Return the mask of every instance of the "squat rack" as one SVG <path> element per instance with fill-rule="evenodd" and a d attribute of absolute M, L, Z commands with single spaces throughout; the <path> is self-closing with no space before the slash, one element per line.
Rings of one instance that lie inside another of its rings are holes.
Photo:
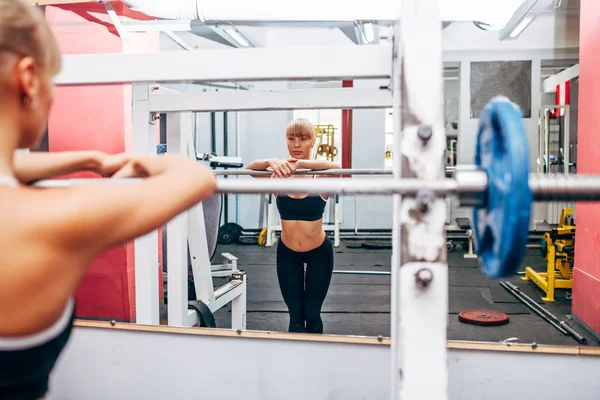
<path fill-rule="evenodd" d="M 332 48 L 263 48 L 185 52 L 143 54 L 65 55 L 63 72 L 55 79 L 58 85 L 133 83 L 133 152 L 155 153 L 156 131 L 152 115 L 154 111 L 165 111 L 167 100 L 158 108 L 151 84 L 158 82 L 196 82 L 310 79 L 391 79 L 391 92 L 394 111 L 394 180 L 417 178 L 433 182 L 445 177 L 443 158 L 445 141 L 442 107 L 442 47 L 438 0 L 402 0 L 402 21 L 395 26 L 393 45 L 337 47 L 334 58 L 330 57 Z M 448 399 L 447 323 L 448 301 L 448 276 L 445 246 L 445 228 L 446 205 L 443 199 L 407 198 L 393 194 L 393 230 L 391 344 L 390 396 L 394 399 Z M 136 298 L 139 323 L 154 323 L 156 310 L 149 305 L 157 303 L 158 285 L 156 272 L 151 266 L 157 263 L 157 236 L 153 233 L 135 241 L 136 265 L 149 267 L 136 269 Z M 324 92 L 319 89 L 319 101 L 314 96 L 310 107 L 356 108 L 364 101 L 365 106 L 372 107 L 377 103 L 388 106 L 389 94 L 373 93 L 375 100 L 371 101 L 370 96 L 355 96 L 357 89 L 328 90 L 331 97 L 320 97 Z M 230 109 L 226 96 L 238 99 L 255 95 L 245 91 L 218 95 L 201 93 L 193 95 L 197 102 L 205 96 L 226 99 L 213 109 Z M 414 222 L 411 210 L 423 210 L 420 221 Z M 182 215 L 169 224 L 180 232 Z M 285 107 L 298 108 L 298 102 L 289 101 Z M 273 93 L 270 102 L 284 101 Z M 314 59 L 327 59 L 328 63 L 316 63 Z M 186 107 L 177 106 L 177 113 Z"/>

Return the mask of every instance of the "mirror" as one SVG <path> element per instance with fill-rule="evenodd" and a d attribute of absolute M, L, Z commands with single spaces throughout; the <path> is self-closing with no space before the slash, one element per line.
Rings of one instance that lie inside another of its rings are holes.
<path fill-rule="evenodd" d="M 546 88 L 547 80 L 578 65 L 578 30 L 579 6 L 564 0 L 558 8 L 536 17 L 514 37 L 499 29 L 481 23 L 463 22 L 445 23 L 443 33 L 444 56 L 443 107 L 446 136 L 446 166 L 451 167 L 472 164 L 479 116 L 483 106 L 495 95 L 505 95 L 521 107 L 530 146 L 530 168 L 534 173 L 577 174 L 578 114 L 578 77 L 569 79 L 569 100 Z M 284 129 L 291 120 L 302 117 L 312 122 L 322 134 L 316 147 L 317 159 L 328 159 L 355 169 L 390 169 L 393 161 L 393 114 L 390 107 L 346 109 L 294 109 L 278 111 L 230 111 L 197 112 L 174 128 L 191 132 L 199 162 L 213 163 L 223 170 L 223 157 L 233 158 L 244 167 L 253 160 L 270 157 L 287 158 Z M 327 200 L 323 222 L 333 246 L 334 266 L 330 284 L 322 306 L 324 333 L 340 335 L 390 336 L 391 196 L 341 196 Z M 210 261 L 213 295 L 230 282 L 232 267 L 246 273 L 246 328 L 252 330 L 288 332 L 289 317 L 278 279 L 276 263 L 281 223 L 274 196 L 228 195 L 215 198 L 195 217 L 218 227 L 217 246 L 206 245 L 207 260 L 190 251 L 189 256 L 189 276 L 193 277 L 194 266 Z M 449 283 L 449 339 L 497 342 L 513 337 L 542 344 L 579 345 L 573 338 L 563 335 L 495 281 L 488 280 L 481 271 L 471 239 L 471 209 L 461 207 L 450 197 L 447 201 L 447 239 Z M 527 254 L 518 275 L 507 280 L 559 318 L 575 327 L 594 344 L 593 335 L 585 326 L 590 324 L 572 312 L 572 290 L 557 288 L 552 302 L 534 280 L 525 280 L 527 267 L 538 272 L 548 271 L 547 256 L 552 246 L 544 235 L 574 226 L 560 214 L 566 209 L 578 221 L 575 203 L 536 203 L 533 209 Z M 333 48 L 353 42 L 349 32 L 312 27 L 286 30 L 276 27 L 251 26 L 239 28 L 254 45 L 268 47 L 327 42 Z M 350 83 L 339 81 L 295 81 L 291 82 L 215 82 L 203 85 L 193 83 L 160 85 L 165 89 L 181 92 L 232 92 L 266 90 L 295 90 L 341 88 Z M 491 328 L 467 323 L 457 317 L 461 312 L 475 309 L 508 314 L 508 324 Z M 220 328 L 232 328 L 232 303 L 228 302 L 213 313 L 214 325 Z M 223 46 L 205 36 L 188 32 L 178 34 L 198 49 Z M 165 143 L 172 114 L 162 113 L 155 123 L 160 143 Z M 162 51 L 184 51 L 171 35 L 161 35 L 159 42 Z M 389 81 L 361 80 L 352 82 L 353 87 L 376 89 L 388 86 Z M 378 26 L 376 44 L 391 42 L 391 27 Z M 556 270 L 568 281 L 575 261 L 572 253 L 564 255 L 570 270 L 563 274 L 564 262 Z M 130 312 L 116 312 L 96 318 L 135 321 Z M 161 322 L 167 323 L 168 292 L 161 308 Z M 572 237 L 554 245 L 570 250 Z M 199 294 L 199 284 L 194 278 L 188 292 Z M 161 241 L 163 265 L 168 257 L 167 245 Z M 222 179 L 254 179 L 246 176 L 230 176 Z M 163 287 L 167 288 L 168 274 L 163 273 Z M 159 239 L 167 238 L 167 231 L 163 230 Z M 121 278 L 126 281 L 132 278 L 125 273 Z M 370 179 L 361 175 L 351 179 Z"/>

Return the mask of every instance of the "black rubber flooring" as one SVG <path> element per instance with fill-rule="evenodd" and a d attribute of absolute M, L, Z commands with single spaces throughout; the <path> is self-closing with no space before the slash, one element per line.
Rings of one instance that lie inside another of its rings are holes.
<path fill-rule="evenodd" d="M 520 342 L 559 345 L 579 345 L 572 337 L 564 336 L 553 327 L 531 311 L 494 281 L 487 279 L 480 269 L 477 259 L 463 259 L 464 252 L 453 252 L 448 254 L 449 274 L 449 292 L 448 339 L 453 340 L 482 341 L 495 342 L 514 337 L 520 338 Z M 323 317 L 325 333 L 332 334 L 388 337 L 390 333 L 390 277 L 378 275 L 344 275 L 334 274 L 329 292 L 323 307 Z M 239 268 L 246 271 L 248 280 L 247 305 L 247 330 L 287 331 L 288 315 L 277 282 L 275 263 L 275 247 L 268 248 L 255 245 L 219 245 L 213 263 L 219 263 L 219 253 L 230 252 L 238 257 Z M 335 270 L 390 271 L 391 249 L 355 248 L 357 243 L 352 241 L 342 241 L 341 247 L 335 249 Z M 566 321 L 588 339 L 588 345 L 596 346 L 600 344 L 586 329 L 570 319 L 571 303 L 566 297 L 566 291 L 557 291 L 555 303 L 544 303 L 541 299 L 544 293 L 532 283 L 515 276 L 509 280 L 561 319 Z M 510 322 L 504 326 L 490 327 L 477 326 L 459 322 L 457 313 L 471 309 L 483 309 L 503 312 L 509 314 Z M 520 269 L 530 266 L 542 271 L 545 262 L 537 249 L 530 249 Z M 225 307 L 215 314 L 217 327 L 227 328 L 231 327 L 229 307 Z"/>

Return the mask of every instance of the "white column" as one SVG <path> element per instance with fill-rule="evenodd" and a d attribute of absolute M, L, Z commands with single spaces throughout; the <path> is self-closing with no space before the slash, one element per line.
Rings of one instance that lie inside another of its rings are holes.
<path fill-rule="evenodd" d="M 136 323 L 141 324 L 159 325 L 159 271 L 158 248 L 158 232 L 154 231 L 134 240 L 136 312 Z M 145 83 L 134 83 L 132 89 L 133 152 L 140 153 L 156 153 L 156 125 L 151 119 L 149 111 L 149 85 Z"/>
<path fill-rule="evenodd" d="M 444 198 L 437 198 L 430 192 L 423 191 L 414 198 L 394 196 L 392 283 L 392 297 L 391 400 L 448 400 L 447 341 L 446 335 L 448 312 L 446 240 L 445 235 L 446 203 Z M 394 127 L 394 179 L 417 178 L 434 181 L 445 179 L 444 154 L 446 144 L 443 113 L 442 46 L 441 25 L 439 15 L 439 0 L 402 0 L 401 20 L 395 28 L 393 70 Z"/>
<path fill-rule="evenodd" d="M 168 314 L 168 324 L 171 326 L 188 326 L 188 244 L 187 240 L 188 224 L 188 212 L 185 211 L 167 223 L 167 268 Z M 167 152 L 171 154 L 187 154 L 187 142 L 181 138 L 182 113 L 169 113 L 167 116 Z M 164 193 L 165 196 L 178 195 L 174 193 Z"/>

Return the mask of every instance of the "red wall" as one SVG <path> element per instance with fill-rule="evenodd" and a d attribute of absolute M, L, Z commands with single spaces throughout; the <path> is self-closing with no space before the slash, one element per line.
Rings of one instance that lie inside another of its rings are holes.
<path fill-rule="evenodd" d="M 578 137 L 578 174 L 600 174 L 600 163 L 598 163 L 598 156 L 600 149 L 600 114 L 597 110 L 600 98 L 600 23 L 600 0 L 581 0 L 580 44 L 580 71 Z M 600 331 L 600 204 L 596 203 L 588 204 L 579 202 L 576 206 L 576 247 L 574 267 L 573 296 L 573 313 L 596 332 Z"/>
<path fill-rule="evenodd" d="M 49 119 L 49 152 L 59 151 L 96 149 L 112 154 L 131 150 L 131 85 L 115 85 L 70 87 L 56 87 L 52 114 Z M 119 246 L 103 253 L 92 262 L 76 293 L 78 317 L 115 319 L 129 321 L 135 318 L 135 300 L 133 243 L 126 246 Z M 158 51 L 158 38 L 156 34 L 130 35 L 127 44 L 117 35 L 102 4 L 75 4 L 63 7 L 46 7 L 46 17 L 56 36 L 63 54 L 99 53 L 119 53 L 131 51 Z M 115 10 L 122 17 L 140 17 L 116 3 Z M 91 175 L 83 172 L 77 176 Z"/>

